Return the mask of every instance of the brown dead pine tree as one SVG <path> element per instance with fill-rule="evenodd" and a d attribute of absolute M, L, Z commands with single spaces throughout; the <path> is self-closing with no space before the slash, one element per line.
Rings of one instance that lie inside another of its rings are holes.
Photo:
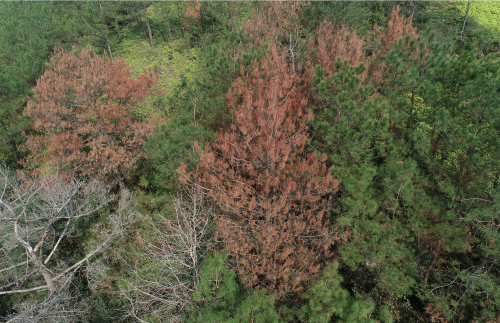
<path fill-rule="evenodd" d="M 33 127 L 37 132 L 43 132 L 43 136 L 30 136 L 25 146 L 34 153 L 34 162 L 47 162 L 51 164 L 65 165 L 69 164 L 86 174 L 109 176 L 113 174 L 117 177 L 121 190 L 125 189 L 124 174 L 135 162 L 142 152 L 142 146 L 152 128 L 151 124 L 142 121 L 131 113 L 148 94 L 154 80 L 147 72 L 135 79 L 131 77 L 129 66 L 120 58 L 113 62 L 99 56 L 91 49 L 84 49 L 78 56 L 75 46 L 70 53 L 57 48 L 55 55 L 51 60 L 49 67 L 37 82 L 32 100 L 28 102 L 25 114 L 35 120 Z"/>
<path fill-rule="evenodd" d="M 210 196 L 225 213 L 216 219 L 220 235 L 240 274 L 250 286 L 265 289 L 279 299 L 291 292 L 297 292 L 320 272 L 322 260 L 331 257 L 332 240 L 329 235 L 328 215 L 330 208 L 330 195 L 336 192 L 339 182 L 331 177 L 325 163 L 326 155 L 320 159 L 314 154 L 307 154 L 305 150 L 307 140 L 306 123 L 313 115 L 305 110 L 307 102 L 306 91 L 293 63 L 288 63 L 285 55 L 280 55 L 272 43 L 271 52 L 264 59 L 261 68 L 256 61 L 252 73 L 243 73 L 235 82 L 232 91 L 227 95 L 228 103 L 233 109 L 234 120 L 230 131 L 220 135 L 217 143 L 200 152 L 200 165 L 197 172 L 199 183 L 207 189 Z"/>

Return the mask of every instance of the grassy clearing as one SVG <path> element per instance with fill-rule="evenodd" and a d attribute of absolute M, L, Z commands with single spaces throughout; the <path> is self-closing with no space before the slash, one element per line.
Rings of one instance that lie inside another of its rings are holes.
<path fill-rule="evenodd" d="M 153 28 L 153 42 L 154 48 L 152 48 L 147 36 L 147 27 L 145 22 L 135 22 L 129 25 L 121 31 L 122 41 L 118 43 L 115 37 L 112 47 L 113 55 L 123 57 L 132 67 L 131 74 L 136 77 L 140 74 L 149 69 L 157 76 L 162 94 L 150 97 L 143 106 L 136 108 L 137 113 L 143 115 L 162 111 L 165 104 L 157 102 L 165 102 L 165 92 L 167 97 L 174 93 L 173 89 L 177 86 L 181 84 L 183 77 L 186 81 L 190 81 L 199 76 L 201 72 L 199 56 L 200 52 L 200 46 L 190 46 L 189 41 L 190 34 L 187 31 L 185 37 L 174 38 L 172 46 L 166 44 L 164 36 L 158 32 L 159 27 L 151 17 L 150 22 Z"/>
<path fill-rule="evenodd" d="M 170 90 L 181 82 L 181 75 L 183 75 L 189 80 L 193 78 L 199 68 L 198 59 L 199 47 L 188 48 L 183 39 L 174 40 L 173 50 L 163 42 L 155 45 L 153 50 L 147 40 L 141 39 L 124 39 L 121 43 L 116 46 L 115 53 L 121 56 L 128 62 L 133 65 L 132 74 L 136 76 L 150 68 L 159 77 L 159 81 L 164 89 Z"/>
<path fill-rule="evenodd" d="M 480 1 L 476 0 L 471 2 L 469 14 L 476 19 L 478 23 L 484 26 L 496 31 L 500 31 L 500 1 Z M 468 1 L 462 1 L 456 1 L 455 4 L 458 9 L 465 15 Z"/>
<path fill-rule="evenodd" d="M 185 76 L 186 80 L 192 80 L 200 71 L 199 56 L 200 46 L 190 46 L 189 41 L 190 34 L 187 31 L 185 37 L 174 38 L 172 46 L 168 46 L 163 35 L 158 32 L 159 27 L 152 16 L 150 21 L 153 31 L 153 42 L 154 48 L 152 48 L 148 40 L 146 23 L 134 22 L 122 30 L 122 41 L 119 43 L 115 43 L 112 49 L 114 55 L 118 55 L 122 57 L 133 66 L 132 70 L 132 74 L 136 76 L 140 74 L 149 68 L 158 76 L 160 84 L 164 90 L 171 90 L 177 85 L 181 83 L 181 76 Z"/>

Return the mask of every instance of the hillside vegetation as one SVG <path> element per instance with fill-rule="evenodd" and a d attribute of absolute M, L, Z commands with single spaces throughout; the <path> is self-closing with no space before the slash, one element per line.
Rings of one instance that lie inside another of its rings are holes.
<path fill-rule="evenodd" d="M 471 17 L 474 17 L 477 22 L 482 25 L 493 30 L 500 30 L 500 22 L 498 18 L 500 14 L 500 3 L 493 1 L 473 1 L 469 9 Z M 456 4 L 461 13 L 465 14 L 467 7 L 467 1 L 460 1 Z"/>
<path fill-rule="evenodd" d="M 0 322 L 111 322 L 308 322 L 312 323 L 439 322 L 500 323 L 500 6 L 496 1 L 472 1 L 466 18 L 468 1 L 224 2 L 173 1 L 153 2 L 33 2 L 0 2 Z"/>

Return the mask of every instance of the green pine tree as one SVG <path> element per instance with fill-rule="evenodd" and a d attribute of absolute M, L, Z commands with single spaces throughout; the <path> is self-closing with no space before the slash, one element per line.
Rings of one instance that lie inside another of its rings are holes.
<path fill-rule="evenodd" d="M 201 278 L 196 287 L 196 291 L 193 298 L 196 304 L 188 320 L 189 322 L 220 323 L 218 322 L 237 323 L 251 322 L 260 323 L 274 323 L 281 322 L 280 317 L 274 307 L 274 300 L 272 296 L 266 296 L 264 290 L 252 292 L 248 292 L 240 283 L 235 272 L 227 268 L 224 262 L 228 255 L 217 253 L 205 261 L 200 274 Z"/>

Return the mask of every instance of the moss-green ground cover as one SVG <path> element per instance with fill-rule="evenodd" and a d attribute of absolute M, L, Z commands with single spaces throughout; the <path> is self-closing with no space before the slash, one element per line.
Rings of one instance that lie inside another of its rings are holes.
<path fill-rule="evenodd" d="M 166 45 L 164 34 L 160 30 L 164 29 L 154 18 L 158 15 L 151 14 L 150 21 L 153 33 L 153 49 L 149 42 L 146 23 L 137 21 L 130 24 L 121 31 L 121 42 L 117 42 L 116 35 L 113 35 L 113 39 L 111 47 L 114 56 L 119 56 L 125 59 L 125 61 L 132 65 L 132 75 L 137 76 L 147 70 L 150 69 L 157 79 L 159 87 L 162 91 L 160 96 L 154 95 L 149 98 L 144 106 L 140 107 L 136 110 L 139 114 L 146 115 L 152 112 L 160 112 L 155 102 L 159 100 L 165 102 L 168 97 L 174 93 L 173 89 L 182 83 L 182 80 L 191 81 L 200 76 L 201 71 L 199 57 L 201 45 L 193 44 L 191 40 L 192 36 L 188 31 L 183 38 L 180 33 L 172 31 L 173 44 Z"/>
<path fill-rule="evenodd" d="M 189 80 L 195 76 L 199 67 L 198 60 L 199 47 L 188 48 L 184 39 L 180 39 L 174 40 L 172 49 L 159 39 L 156 39 L 158 43 L 154 45 L 154 50 L 146 39 L 135 38 L 128 39 L 124 37 L 124 41 L 116 46 L 115 52 L 122 57 L 128 62 L 133 65 L 132 71 L 133 75 L 137 75 L 150 68 L 159 79 L 159 81 L 163 88 L 169 90 L 181 82 L 181 75 L 183 75 Z"/>
<path fill-rule="evenodd" d="M 122 57 L 133 66 L 132 71 L 132 75 L 138 75 L 149 69 L 158 77 L 158 81 L 162 88 L 168 91 L 173 89 L 177 85 L 181 83 L 182 75 L 188 81 L 193 79 L 199 72 L 199 55 L 200 47 L 191 41 L 191 34 L 187 30 L 183 38 L 178 30 L 172 30 L 173 44 L 167 45 L 163 31 L 164 25 L 160 23 L 160 17 L 155 11 L 154 5 L 148 9 L 150 22 L 153 35 L 153 42 L 154 48 L 152 48 L 148 38 L 146 22 L 136 21 L 128 25 L 121 31 L 122 41 L 117 43 L 116 38 L 112 50 L 114 55 L 118 55 Z"/>
<path fill-rule="evenodd" d="M 479 24 L 497 31 L 500 31 L 500 1 L 487 1 L 473 0 L 471 3 L 469 14 L 476 19 Z M 454 1 L 458 9 L 465 15 L 467 7 L 468 1 L 459 0 L 461 1 Z"/>

